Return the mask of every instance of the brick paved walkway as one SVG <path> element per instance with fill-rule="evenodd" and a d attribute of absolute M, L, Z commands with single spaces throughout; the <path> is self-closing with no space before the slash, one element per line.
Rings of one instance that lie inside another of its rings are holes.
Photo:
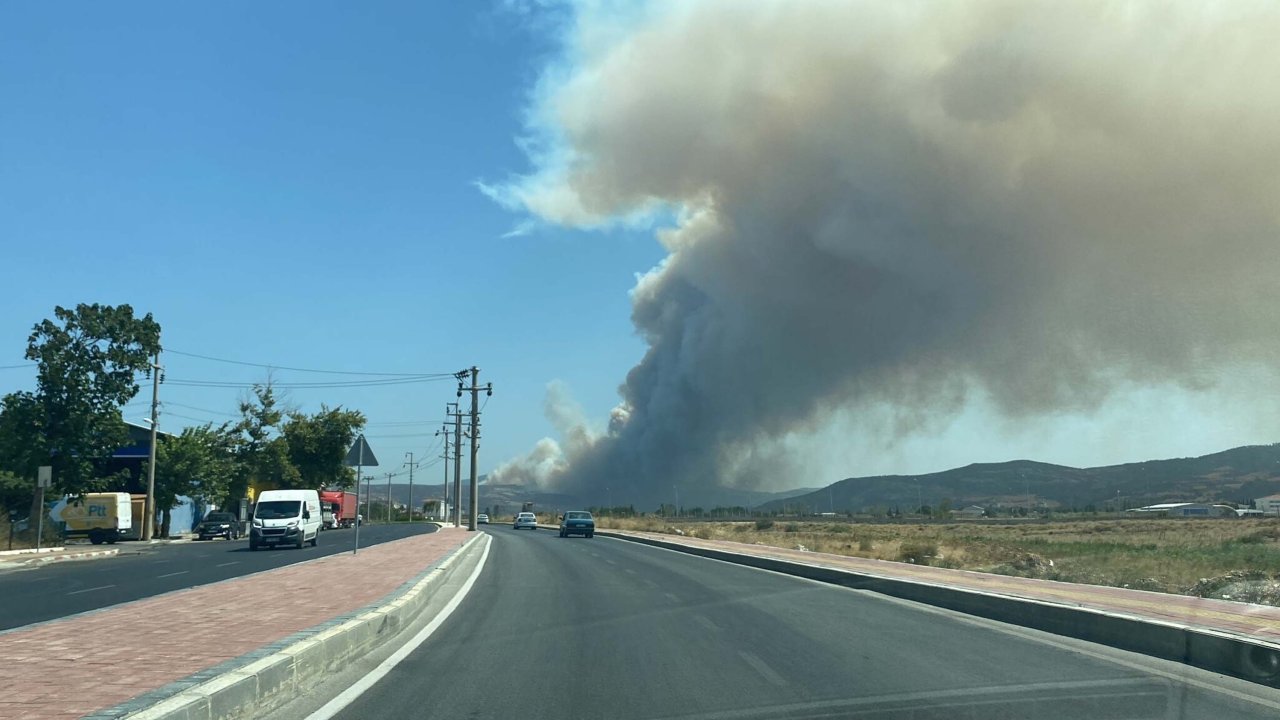
<path fill-rule="evenodd" d="M 347 553 L 116 606 L 103 611 L 19 629 L 0 635 L 0 665 L 7 677 L 0 698 L 0 718 L 32 720 L 76 718 L 120 703 L 379 601 L 460 546 L 471 534 L 461 529 L 443 529 L 436 532 L 372 546 L 353 556 Z"/>
<path fill-rule="evenodd" d="M 1280 607 L 1269 606 L 1119 588 L 1014 577 L 828 554 L 725 541 L 704 540 L 683 536 L 633 531 L 610 531 L 611 533 L 644 537 L 691 546 L 786 560 L 889 578 L 917 581 L 957 588 L 1055 603 L 1156 620 L 1184 626 L 1210 629 L 1280 644 Z"/>

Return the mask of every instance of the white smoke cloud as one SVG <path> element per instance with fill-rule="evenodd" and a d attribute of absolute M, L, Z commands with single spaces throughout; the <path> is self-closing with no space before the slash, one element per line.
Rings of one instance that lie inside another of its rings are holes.
<path fill-rule="evenodd" d="M 605 434 L 561 429 L 565 447 L 538 446 L 537 481 L 570 490 L 609 477 L 642 495 L 653 484 L 769 484 L 794 467 L 781 440 L 820 428 L 832 415 L 887 408 L 894 435 L 903 437 L 962 411 L 976 392 L 1006 419 L 1092 410 L 1120 386 L 1167 384 L 1203 391 L 1232 363 L 1267 360 L 1280 350 L 1280 133 L 1279 7 L 1264 3 L 1168 4 L 1109 2 L 681 2 L 653 2 L 619 20 L 610 7 L 579 4 L 561 61 L 545 76 L 529 118 L 542 144 L 536 173 L 488 191 L 541 221 L 589 227 L 671 213 L 677 221 L 657 235 L 670 255 L 633 289 L 633 323 L 650 348 L 621 386 L 622 401 Z"/>

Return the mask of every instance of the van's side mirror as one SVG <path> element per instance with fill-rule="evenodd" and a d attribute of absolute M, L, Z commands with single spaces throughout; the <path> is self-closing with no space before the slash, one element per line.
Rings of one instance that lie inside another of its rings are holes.
<path fill-rule="evenodd" d="M 310 514 L 308 510 L 304 509 L 302 515 L 303 520 L 310 519 Z"/>

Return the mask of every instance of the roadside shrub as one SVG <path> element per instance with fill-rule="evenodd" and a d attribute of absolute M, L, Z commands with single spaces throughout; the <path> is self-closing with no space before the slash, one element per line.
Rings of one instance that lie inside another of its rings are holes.
<path fill-rule="evenodd" d="M 795 533 L 800 531 L 800 525 L 796 523 L 788 523 L 783 528 L 784 532 L 791 533 Z"/>
<path fill-rule="evenodd" d="M 928 541 L 919 541 L 915 542 L 904 542 L 900 547 L 898 557 L 899 561 L 923 565 L 930 565 L 930 560 L 938 554 L 938 547 L 936 543 Z"/>
<path fill-rule="evenodd" d="M 861 552 L 870 552 L 874 550 L 874 545 L 871 539 L 863 537 L 859 540 L 858 549 Z"/>
<path fill-rule="evenodd" d="M 771 519 L 760 519 L 755 522 L 755 529 L 758 531 L 768 530 L 774 527 L 775 522 Z"/>

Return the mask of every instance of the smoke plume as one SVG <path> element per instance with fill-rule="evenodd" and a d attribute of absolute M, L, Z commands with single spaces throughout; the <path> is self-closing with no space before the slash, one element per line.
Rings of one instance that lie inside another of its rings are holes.
<path fill-rule="evenodd" d="M 495 481 L 523 480 L 571 491 L 607 479 L 644 497 L 646 487 L 765 484 L 792 465 L 780 439 L 818 427 L 833 414 L 888 407 L 897 432 L 910 433 L 929 418 L 956 414 L 978 393 L 1005 418 L 1090 410 L 1120 384 L 1174 383 L 1189 388 L 1208 388 L 1223 367 L 1275 358 L 1280 340 L 1280 8 L 1266 3 L 1032 2 L 679 2 L 657 2 L 622 17 L 594 4 L 578 6 L 561 63 L 546 72 L 530 112 L 538 171 L 487 192 L 539 221 L 587 227 L 640 218 L 671 220 L 657 235 L 669 255 L 634 286 L 632 321 L 649 349 L 626 377 L 609 428 L 597 433 L 561 414 L 562 446 L 551 441 L 494 473 Z"/>

